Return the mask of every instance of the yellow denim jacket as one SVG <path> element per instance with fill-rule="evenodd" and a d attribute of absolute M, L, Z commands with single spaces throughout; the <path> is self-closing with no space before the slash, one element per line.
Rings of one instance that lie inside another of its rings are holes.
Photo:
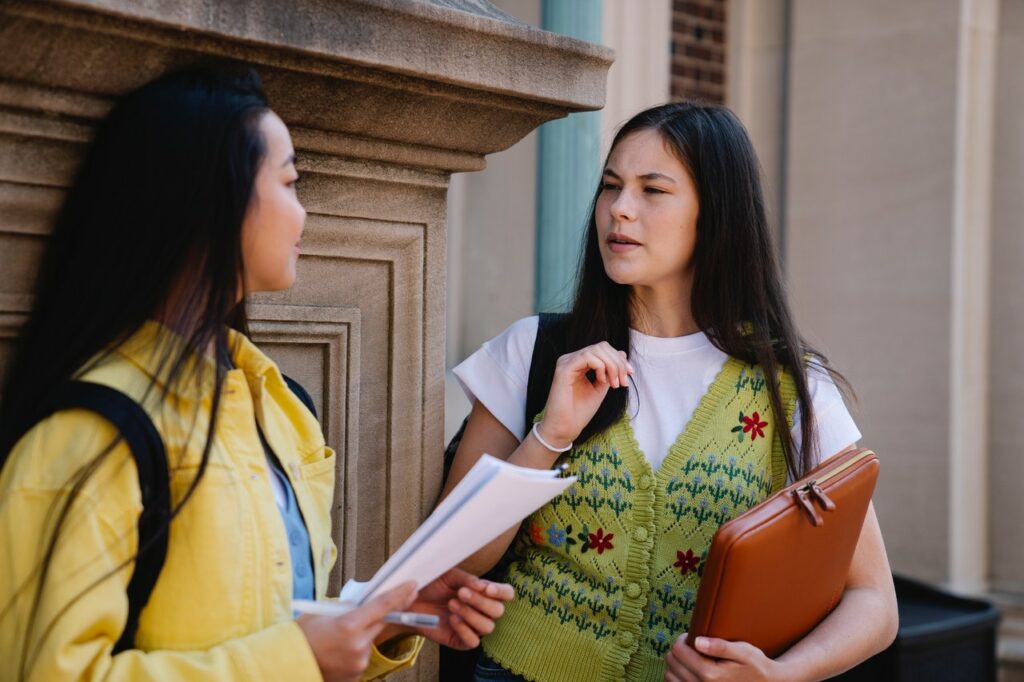
<path fill-rule="evenodd" d="M 256 428 L 257 421 L 292 485 L 310 535 L 317 597 L 322 599 L 337 552 L 330 534 L 336 455 L 325 445 L 319 424 L 288 388 L 275 364 L 241 335 L 232 334 L 234 370 L 227 372 L 215 437 L 203 479 L 171 525 L 166 561 L 147 606 L 142 611 L 134 649 L 110 655 L 125 623 L 128 606 L 126 589 L 134 564 L 123 565 L 136 553 L 140 494 L 134 460 L 123 442 L 113 449 L 82 487 L 61 529 L 29 640 L 26 680 L 321 680 L 318 665 L 291 612 L 292 572 L 283 523 L 272 492 L 265 455 Z M 68 409 L 40 422 L 16 444 L 0 476 L 0 680 L 17 680 L 37 578 L 36 572 L 53 531 L 56 512 L 67 498 L 74 473 L 116 438 L 114 426 L 89 411 Z M 203 358 L 202 381 L 184 381 L 164 398 L 159 357 L 162 351 L 179 347 L 180 338 L 151 321 L 80 379 L 115 387 L 143 404 L 163 438 L 168 456 L 173 506 L 179 502 L 196 475 L 210 418 L 214 363 Z M 411 637 L 395 641 L 386 657 L 375 649 L 364 679 L 371 679 L 413 664 L 423 640 Z M 99 578 L 124 565 L 106 580 Z M 146 389 L 157 378 L 156 390 Z"/>

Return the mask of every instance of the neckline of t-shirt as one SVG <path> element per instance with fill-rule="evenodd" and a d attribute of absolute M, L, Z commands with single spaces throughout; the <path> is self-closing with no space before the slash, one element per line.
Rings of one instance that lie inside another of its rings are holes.
<path fill-rule="evenodd" d="M 673 355 L 690 352 L 707 348 L 711 343 L 706 334 L 702 331 L 678 337 L 658 337 L 647 335 L 631 327 L 630 332 L 630 339 L 631 347 L 639 353 L 646 356 L 654 356 Z"/>

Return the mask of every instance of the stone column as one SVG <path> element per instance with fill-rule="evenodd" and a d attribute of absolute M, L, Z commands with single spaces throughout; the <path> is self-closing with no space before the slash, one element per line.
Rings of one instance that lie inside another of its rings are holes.
<path fill-rule="evenodd" d="M 784 208 L 787 129 L 786 125 L 788 70 L 788 6 L 792 0 L 730 0 L 727 18 L 726 87 L 726 103 L 739 117 L 747 128 L 762 166 L 770 222 L 784 243 Z"/>
<path fill-rule="evenodd" d="M 643 109 L 669 102 L 671 80 L 672 4 L 670 0 L 635 0 L 629 4 L 615 0 L 603 0 L 602 13 L 603 43 L 615 50 L 616 60 L 609 71 L 606 104 L 601 113 L 601 142 L 599 162 L 603 162 L 615 133 L 624 122 Z"/>
<path fill-rule="evenodd" d="M 602 106 L 610 50 L 522 25 L 482 0 L 217 1 L 209 0 L 9 0 L 0 7 L 0 214 L 0 372 L 12 339 L 30 307 L 31 280 L 53 216 L 94 124 L 108 110 L 111 98 L 172 68 L 215 56 L 252 62 L 262 76 L 273 108 L 290 125 L 305 182 L 299 194 L 309 213 L 297 284 L 291 291 L 258 297 L 252 308 L 254 336 L 287 371 L 305 383 L 316 400 L 330 445 L 338 451 L 335 538 L 341 552 L 331 586 L 349 578 L 367 579 L 431 509 L 440 487 L 443 411 L 446 193 L 451 172 L 483 169 L 485 155 L 508 147 L 545 121 Z M 417 669 L 403 678 L 434 679 L 433 654 L 428 652 Z"/>

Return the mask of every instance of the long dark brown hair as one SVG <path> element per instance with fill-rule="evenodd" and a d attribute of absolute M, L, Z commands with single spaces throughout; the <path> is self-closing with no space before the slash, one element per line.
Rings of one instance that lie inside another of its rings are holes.
<path fill-rule="evenodd" d="M 184 382 L 209 381 L 198 375 L 204 364 L 189 361 L 210 348 L 227 349 L 227 324 L 246 332 L 240 233 L 266 146 L 257 126 L 268 107 L 259 78 L 249 69 L 223 65 L 192 68 L 167 74 L 120 98 L 100 124 L 59 212 L 38 275 L 33 306 L 4 379 L 0 418 L 0 467 L 19 440 L 46 412 L 65 381 L 101 363 L 147 321 L 158 316 L 187 342 L 176 348 L 158 348 L 161 399 Z M 25 676 L 29 642 L 59 534 L 82 487 L 118 444 L 115 440 L 78 471 L 68 471 L 70 493 L 56 515 L 55 528 L 33 577 L 35 588 L 20 669 Z M 217 352 L 211 415 L 197 475 L 172 512 L 168 525 L 203 479 L 211 448 L 226 365 L 224 352 Z M 1 619 L 29 587 L 25 585 L 0 612 Z M 60 614 L 40 630 L 39 647 Z M 121 565 L 94 582 L 93 586 L 115 574 Z"/>
<path fill-rule="evenodd" d="M 816 462 L 814 410 L 808 389 L 806 357 L 811 359 L 847 390 L 848 383 L 828 365 L 827 359 L 799 337 L 788 305 L 762 192 L 760 168 L 753 146 L 740 120 L 726 107 L 681 101 L 652 108 L 635 115 L 618 130 L 610 149 L 637 131 L 655 130 L 690 173 L 697 188 L 699 204 L 694 255 L 694 277 L 690 299 L 694 320 L 717 348 L 730 355 L 763 368 L 773 414 L 785 415 L 779 382 L 779 369 L 787 369 L 794 381 L 799 402 L 802 443 L 798 453 L 789 428 L 778 429 L 790 473 L 796 479 Z M 630 354 L 629 330 L 639 314 L 629 286 L 616 283 L 606 274 L 600 253 L 596 222 L 596 200 L 602 189 L 597 187 L 585 236 L 573 305 L 565 322 L 566 348 L 575 349 L 603 341 Z M 576 441 L 581 442 L 611 425 L 624 413 L 628 398 L 626 388 L 612 389 Z"/>

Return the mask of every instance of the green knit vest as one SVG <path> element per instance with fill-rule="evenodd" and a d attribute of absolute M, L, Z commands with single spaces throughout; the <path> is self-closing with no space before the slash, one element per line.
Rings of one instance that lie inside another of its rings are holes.
<path fill-rule="evenodd" d="M 666 654 L 677 637 L 688 628 L 707 550 L 718 527 L 785 486 L 786 464 L 762 369 L 729 357 L 658 470 L 653 471 L 638 446 L 627 415 L 573 450 L 567 464 L 578 481 L 527 519 L 515 541 L 517 560 L 510 565 L 508 578 L 517 595 L 484 643 L 484 651 L 503 667 L 534 682 L 663 681 Z M 791 426 L 795 399 L 793 379 L 783 372 L 780 382 L 787 428 Z"/>

